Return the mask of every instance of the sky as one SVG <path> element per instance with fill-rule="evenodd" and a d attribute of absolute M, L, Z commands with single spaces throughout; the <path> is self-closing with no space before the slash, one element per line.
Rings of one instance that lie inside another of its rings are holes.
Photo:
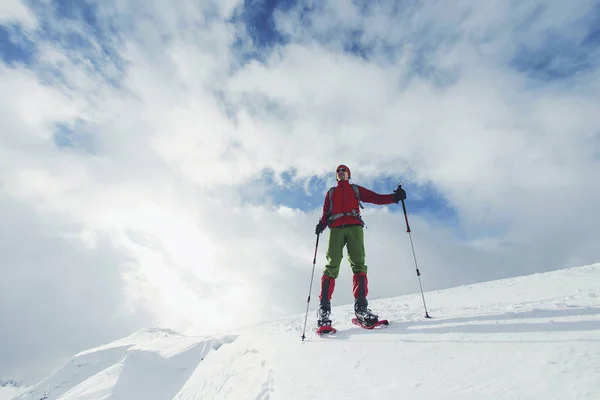
<path fill-rule="evenodd" d="M 600 218 L 596 200 L 600 195 L 600 3 L 596 1 L 455 1 L 451 7 L 443 1 L 212 1 L 122 0 L 98 1 L 4 0 L 0 6 L 0 128 L 0 317 L 0 378 L 35 382 L 74 353 L 119 338 L 141 328 L 157 326 L 192 335 L 214 334 L 305 310 L 316 242 L 315 229 L 327 189 L 335 184 L 334 169 L 339 163 L 350 166 L 352 181 L 379 193 L 391 193 L 401 181 L 408 194 L 406 203 L 414 248 L 425 291 L 597 262 L 600 258 Z M 419 291 L 412 252 L 401 206 L 364 205 L 365 244 L 372 300 Z M 350 267 L 344 259 L 333 300 L 334 305 L 352 302 Z M 328 230 L 318 242 L 315 283 L 324 267 Z M 312 287 L 313 300 L 319 297 L 316 282 Z"/>

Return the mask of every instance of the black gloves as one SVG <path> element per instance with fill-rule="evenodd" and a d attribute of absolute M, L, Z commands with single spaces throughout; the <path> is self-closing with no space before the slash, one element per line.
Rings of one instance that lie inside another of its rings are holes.
<path fill-rule="evenodd" d="M 402 200 L 404 200 L 407 198 L 405 190 L 401 188 L 401 185 L 399 185 L 397 189 L 396 191 L 395 189 L 393 196 L 393 200 L 397 203 Z"/>
<path fill-rule="evenodd" d="M 325 230 L 325 226 L 320 219 L 317 225 L 316 224 L 315 233 L 318 235 L 324 231 Z"/>

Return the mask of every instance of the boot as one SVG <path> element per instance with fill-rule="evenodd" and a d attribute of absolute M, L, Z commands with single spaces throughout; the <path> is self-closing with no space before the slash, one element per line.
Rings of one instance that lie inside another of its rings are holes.
<path fill-rule="evenodd" d="M 357 298 L 354 305 L 355 313 L 357 319 L 360 324 L 368 327 L 378 322 L 378 315 L 374 314 L 368 307 L 368 301 L 364 298 Z"/>
<path fill-rule="evenodd" d="M 355 306 L 354 304 L 356 319 L 363 325 L 368 326 L 372 325 L 378 321 L 378 316 L 372 312 L 368 307 L 367 295 L 368 293 L 368 279 L 366 273 L 362 272 L 353 275 L 353 292 L 355 299 Z"/>
<path fill-rule="evenodd" d="M 318 318 L 317 324 L 319 327 L 324 326 L 331 326 L 331 300 L 332 296 L 335 286 L 335 279 L 327 276 L 323 274 L 321 281 L 321 290 L 319 298 L 320 300 L 320 306 L 317 312 Z"/>
<path fill-rule="evenodd" d="M 318 310 L 317 311 L 318 320 L 317 321 L 317 325 L 318 327 L 327 326 L 331 326 L 332 320 L 331 322 L 330 316 L 331 312 L 330 309 L 326 308 L 327 307 L 320 306 Z"/>

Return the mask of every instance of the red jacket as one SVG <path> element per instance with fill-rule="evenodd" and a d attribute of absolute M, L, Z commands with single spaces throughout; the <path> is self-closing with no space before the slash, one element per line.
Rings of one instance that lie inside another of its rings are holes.
<path fill-rule="evenodd" d="M 332 214 L 349 213 L 354 209 L 356 213 L 360 213 L 359 203 L 354 190 L 348 180 L 339 181 L 332 194 L 333 204 Z M 392 194 L 382 195 L 357 185 L 361 202 L 383 205 L 395 203 Z M 329 228 L 352 225 L 362 225 L 361 220 L 355 216 L 349 215 L 335 219 Z M 321 221 L 326 227 L 328 223 L 330 206 L 329 193 L 326 193 Z"/>

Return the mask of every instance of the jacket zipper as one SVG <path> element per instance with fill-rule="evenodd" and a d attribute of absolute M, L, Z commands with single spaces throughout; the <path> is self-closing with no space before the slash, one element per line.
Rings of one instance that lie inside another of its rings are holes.
<path fill-rule="evenodd" d="M 343 185 L 341 186 L 342 192 L 342 208 L 341 212 L 343 213 L 345 209 L 344 207 L 345 193 L 344 187 Z M 342 222 L 343 220 L 342 227 L 345 227 L 345 216 L 342 216 Z"/>

